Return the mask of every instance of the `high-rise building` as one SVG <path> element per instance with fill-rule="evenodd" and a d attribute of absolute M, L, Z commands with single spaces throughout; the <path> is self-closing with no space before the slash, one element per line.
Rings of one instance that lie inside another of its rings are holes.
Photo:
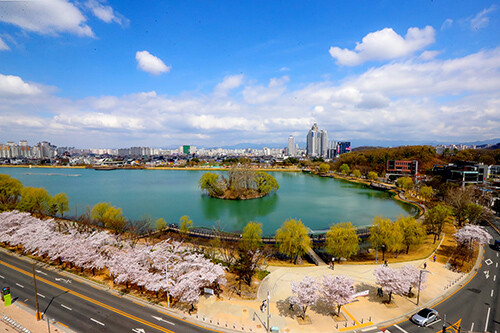
<path fill-rule="evenodd" d="M 295 140 L 293 136 L 291 134 L 288 139 L 288 156 L 295 156 L 296 154 Z"/>
<path fill-rule="evenodd" d="M 328 133 L 325 129 L 320 131 L 316 122 L 308 133 L 306 140 L 307 142 L 306 151 L 306 155 L 313 157 L 326 157 L 328 148 Z"/>

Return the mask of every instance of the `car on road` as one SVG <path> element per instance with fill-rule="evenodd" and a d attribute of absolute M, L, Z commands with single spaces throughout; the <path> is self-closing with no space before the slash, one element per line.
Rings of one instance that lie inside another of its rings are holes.
<path fill-rule="evenodd" d="M 411 317 L 411 321 L 420 326 L 426 326 L 438 320 L 439 319 L 438 315 L 439 315 L 437 311 L 433 309 L 429 308 L 423 308 L 418 312 Z"/>
<path fill-rule="evenodd" d="M 494 247 L 495 249 L 500 251 L 500 240 L 495 240 L 494 245 Z"/>

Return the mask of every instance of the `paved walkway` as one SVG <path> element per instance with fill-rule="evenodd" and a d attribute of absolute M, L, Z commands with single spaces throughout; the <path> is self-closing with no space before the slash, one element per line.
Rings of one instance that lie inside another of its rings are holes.
<path fill-rule="evenodd" d="M 390 305 L 383 302 L 387 297 L 381 298 L 376 296 L 377 288 L 373 274 L 376 265 L 361 265 L 335 264 L 335 270 L 331 270 L 328 266 L 310 267 L 269 267 L 270 274 L 262 282 L 259 287 L 257 300 L 250 301 L 233 298 L 229 300 L 217 301 L 213 297 L 201 298 L 198 307 L 198 314 L 199 318 L 221 323 L 228 323 L 228 327 L 237 327 L 239 331 L 265 332 L 264 328 L 257 317 L 253 321 L 255 312 L 264 322 L 267 315 L 259 310 L 260 303 L 267 297 L 268 291 L 271 298 L 271 326 L 279 327 L 281 332 L 339 332 L 367 327 L 377 323 L 385 322 L 416 310 L 416 296 L 409 298 L 405 296 L 394 296 Z M 311 318 L 311 325 L 300 325 L 296 318 L 297 313 L 289 309 L 289 305 L 286 300 L 292 293 L 289 284 L 293 281 L 299 281 L 308 275 L 320 280 L 324 274 L 331 275 L 347 275 L 354 279 L 357 292 L 368 290 L 368 296 L 359 297 L 353 302 L 343 307 L 341 317 L 332 316 L 329 309 L 319 306 L 313 307 L 307 310 L 307 315 Z M 427 259 L 410 262 L 417 267 L 423 270 L 423 263 L 427 262 L 427 270 L 431 272 L 420 296 L 420 307 L 444 294 L 451 292 L 457 284 L 465 280 L 467 275 L 453 272 L 445 268 L 444 264 Z M 388 264 L 390 267 L 399 268 L 407 263 Z"/>

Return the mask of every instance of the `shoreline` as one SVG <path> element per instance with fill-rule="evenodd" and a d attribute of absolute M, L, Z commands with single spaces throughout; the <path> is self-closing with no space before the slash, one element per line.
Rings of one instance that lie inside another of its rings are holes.
<path fill-rule="evenodd" d="M 183 170 L 188 171 L 226 171 L 230 169 L 230 167 L 163 167 L 152 167 L 130 168 L 119 168 L 109 171 L 122 170 L 170 170 L 179 171 Z M 46 168 L 69 169 L 94 169 L 86 166 L 56 166 L 34 165 L 0 165 L 0 168 L 25 168 L 29 169 L 34 168 Z M 256 168 L 252 170 L 271 172 L 302 172 L 302 169 L 262 168 Z"/>

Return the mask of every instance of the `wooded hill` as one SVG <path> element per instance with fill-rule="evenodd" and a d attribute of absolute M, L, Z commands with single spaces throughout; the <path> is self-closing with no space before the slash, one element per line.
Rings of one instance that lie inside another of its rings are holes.
<path fill-rule="evenodd" d="M 333 169 L 338 170 L 342 164 L 348 164 L 351 170 L 359 169 L 362 174 L 366 174 L 370 171 L 375 171 L 380 175 L 385 172 L 386 164 L 388 160 L 418 160 L 418 165 L 419 173 L 425 173 L 431 170 L 434 165 L 451 163 L 459 161 L 473 161 L 490 165 L 496 164 L 500 164 L 500 149 L 472 149 L 460 151 L 447 150 L 441 155 L 436 154 L 435 146 L 404 146 L 392 148 L 379 148 L 356 151 L 342 155 L 333 163 Z"/>

